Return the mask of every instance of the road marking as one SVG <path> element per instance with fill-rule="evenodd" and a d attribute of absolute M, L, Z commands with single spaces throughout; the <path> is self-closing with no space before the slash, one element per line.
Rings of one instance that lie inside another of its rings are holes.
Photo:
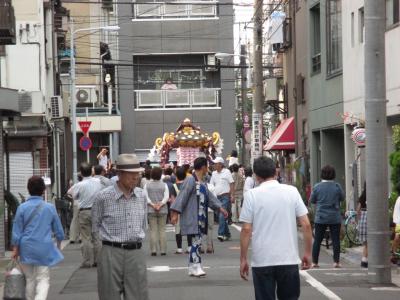
<path fill-rule="evenodd" d="M 167 272 L 177 270 L 187 270 L 188 268 L 187 266 L 181 267 L 160 266 L 159 266 L 152 266 L 147 268 L 147 270 L 151 272 Z M 206 266 L 202 266 L 203 269 L 235 269 L 239 270 L 239 266 L 238 265 L 236 266 L 220 266 L 214 267 Z"/>
<path fill-rule="evenodd" d="M 311 268 L 313 269 L 309 269 L 308 272 L 311 271 L 353 271 L 357 269 L 345 268 L 338 268 L 340 269 L 336 268 Z M 338 274 L 340 274 L 339 272 Z"/>
<path fill-rule="evenodd" d="M 400 288 L 398 287 L 374 287 L 370 289 L 373 289 L 371 290 L 380 291 L 400 291 Z"/>
<path fill-rule="evenodd" d="M 307 282 L 322 294 L 331 300 L 341 300 L 341 298 L 339 297 L 312 276 L 307 272 L 301 269 L 300 274 L 306 281 Z"/>
<path fill-rule="evenodd" d="M 368 276 L 368 274 L 366 273 L 325 273 L 325 275 L 338 276 Z"/>
<path fill-rule="evenodd" d="M 232 228 L 233 227 L 240 232 L 241 232 L 241 227 L 235 224 L 231 224 Z"/>

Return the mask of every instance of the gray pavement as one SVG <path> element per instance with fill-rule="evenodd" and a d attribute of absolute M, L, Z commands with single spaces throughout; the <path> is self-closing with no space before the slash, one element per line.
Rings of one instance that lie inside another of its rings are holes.
<path fill-rule="evenodd" d="M 239 231 L 231 227 L 233 239 L 223 243 L 217 242 L 214 236 L 215 254 L 203 254 L 203 261 L 207 274 L 206 278 L 192 278 L 187 276 L 187 255 L 174 255 L 175 247 L 173 228 L 168 228 L 168 252 L 166 257 L 152 257 L 148 254 L 147 259 L 150 300 L 157 300 L 171 299 L 178 300 L 200 300 L 204 299 L 211 300 L 215 299 L 222 300 L 244 300 L 255 299 L 251 279 L 248 283 L 240 279 L 239 272 Z M 371 288 L 383 288 L 371 286 L 367 280 L 367 271 L 361 269 L 358 265 L 343 259 L 342 269 L 333 269 L 329 253 L 321 250 L 320 269 L 310 270 L 303 274 L 301 284 L 301 299 L 349 299 L 353 300 L 366 298 L 383 300 L 400 299 L 400 290 L 393 285 L 385 288 L 389 288 L 394 290 L 375 290 Z M 98 299 L 97 292 L 96 269 L 78 269 L 81 261 L 79 245 L 69 245 L 64 249 L 65 261 L 51 271 L 51 287 L 48 299 L 67 300 L 87 300 Z M 149 253 L 148 244 L 144 243 L 145 250 Z"/>

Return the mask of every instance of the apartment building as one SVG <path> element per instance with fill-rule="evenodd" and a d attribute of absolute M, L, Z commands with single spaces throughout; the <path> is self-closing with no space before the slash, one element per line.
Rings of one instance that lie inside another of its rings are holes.
<path fill-rule="evenodd" d="M 0 56 L 5 56 L 5 45 L 11 45 L 16 43 L 15 18 L 14 8 L 10 0 L 0 0 Z M 0 120 L 0 132 L 3 133 L 3 123 L 3 119 L 8 118 L 10 119 L 19 115 L 18 98 L 17 90 L 15 90 L 4 88 L 0 86 L 0 116 L 2 120 Z M 8 231 L 8 226 L 5 226 L 7 221 L 7 217 L 5 213 L 5 202 L 4 200 L 5 196 L 4 192 L 5 188 L 5 183 L 3 179 L 5 175 L 5 170 L 4 161 L 2 158 L 0 161 L 0 185 L 0 250 L 0 257 L 4 257 L 6 245 L 5 240 L 6 240 L 6 236 L 5 232 Z M 1 139 L 0 137 L 0 157 L 3 158 L 4 154 L 4 149 L 3 134 Z M 4 76 L 1 72 L 2 69 L 0 67 L 0 78 Z"/>
<path fill-rule="evenodd" d="M 310 102 L 309 85 L 310 64 L 309 49 L 309 30 L 308 26 L 309 18 L 309 11 L 305 1 L 285 1 L 284 9 L 286 16 L 283 25 L 283 29 L 284 37 L 281 49 L 283 53 L 284 87 L 284 95 L 288 110 L 288 116 L 294 118 L 295 136 L 296 144 L 292 147 L 295 151 L 296 160 L 299 164 L 297 180 L 298 187 L 304 192 L 310 187 L 310 151 L 309 128 L 309 106 Z"/>
<path fill-rule="evenodd" d="M 78 123 L 82 121 L 92 121 L 89 132 L 89 136 L 92 141 L 92 148 L 84 152 L 78 145 L 77 152 L 78 167 L 81 162 L 87 161 L 93 163 L 97 162 L 96 157 L 102 147 L 109 150 L 110 159 L 114 160 L 119 152 L 119 133 L 121 129 L 121 119 L 118 105 L 116 87 L 116 72 L 114 64 L 118 59 L 118 31 L 112 31 L 101 28 L 118 25 L 116 1 L 105 0 L 101 1 L 76 1 L 72 0 L 63 4 L 69 11 L 70 18 L 69 23 L 69 30 L 65 42 L 65 50 L 60 58 L 62 67 L 60 78 L 64 85 L 62 92 L 65 98 L 71 99 L 70 56 L 70 51 L 74 51 L 75 59 L 75 93 L 72 97 L 76 103 L 77 121 L 77 140 L 79 141 L 83 134 Z M 74 49 L 70 49 L 71 35 L 71 28 L 73 28 L 74 36 Z"/>
<path fill-rule="evenodd" d="M 309 30 L 309 36 L 308 41 L 309 45 L 307 58 L 309 70 L 307 75 L 308 79 L 309 99 L 308 109 L 309 113 L 309 121 L 310 157 L 311 165 L 310 171 L 312 184 L 320 180 L 320 168 L 328 164 L 334 166 L 336 170 L 336 180 L 345 188 L 344 138 L 343 121 L 341 117 L 343 110 L 343 74 L 342 35 L 342 0 L 324 0 L 318 1 L 304 1 L 302 8 L 308 10 Z"/>
<path fill-rule="evenodd" d="M 15 41 L 13 45 L 6 45 L 0 59 L 1 71 L 1 87 L 18 90 L 18 105 L 22 116 L 4 121 L 4 128 L 6 145 L 5 162 L 7 189 L 16 195 L 27 196 L 26 183 L 28 178 L 34 174 L 52 178 L 52 182 L 56 181 L 54 177 L 62 172 L 55 172 L 51 168 L 52 162 L 60 159 L 53 156 L 53 143 L 54 123 L 50 122 L 54 117 L 63 119 L 63 116 L 57 113 L 62 106 L 57 88 L 58 84 L 57 77 L 58 68 L 57 59 L 57 36 L 63 32 L 63 17 L 66 13 L 59 1 L 31 1 L 13 0 L 11 2 L 14 8 L 15 18 Z M 59 186 L 54 189 L 60 190 Z"/>
<path fill-rule="evenodd" d="M 353 205 L 357 198 L 358 194 L 354 194 L 353 190 L 352 181 L 356 182 L 358 189 L 355 190 L 361 193 L 365 177 L 365 149 L 357 147 L 351 138 L 352 133 L 354 129 L 360 126 L 362 127 L 365 120 L 365 98 L 364 71 L 365 73 L 364 38 L 365 31 L 364 22 L 364 1 L 360 0 L 344 1 L 342 14 L 343 26 L 342 30 L 343 34 L 343 88 L 344 110 L 345 147 L 346 181 L 346 189 L 348 197 L 347 201 Z M 387 29 L 385 35 L 386 76 L 387 120 L 388 125 L 387 132 L 387 136 L 388 154 L 393 151 L 392 136 L 392 126 L 400 123 L 400 77 L 398 63 L 400 48 L 400 11 L 399 0 L 386 0 L 386 15 Z M 355 165 L 357 165 L 357 169 L 353 170 Z"/>
<path fill-rule="evenodd" d="M 52 192 L 60 195 L 62 191 L 61 186 L 67 186 L 62 182 L 65 172 L 60 169 L 66 166 L 64 158 L 65 149 L 61 145 L 66 145 L 65 138 L 67 119 L 62 111 L 68 114 L 68 109 L 64 107 L 60 93 L 60 84 L 58 78 L 58 46 L 60 36 L 65 35 L 65 23 L 68 14 L 59 1 L 37 1 L 8 0 L 0 2 L 2 11 L 0 15 L 1 33 L 0 38 L 1 44 L 7 44 L 0 49 L 0 85 L 2 89 L 0 97 L 3 104 L 9 107 L 3 115 L 19 113 L 18 116 L 3 118 L 2 125 L 4 153 L 1 157 L 1 170 L 6 190 L 21 200 L 29 195 L 26 186 L 28 178 L 33 175 L 40 175 L 48 178 L 49 185 L 45 197 L 50 200 Z M 12 222 L 6 215 L 7 225 Z"/>
<path fill-rule="evenodd" d="M 146 160 L 147 156 L 157 137 L 162 137 L 164 133 L 174 131 L 185 118 L 189 118 L 197 126 L 207 132 L 219 131 L 224 141 L 224 157 L 235 147 L 235 100 L 233 59 L 219 61 L 216 57 L 217 53 L 234 54 L 233 37 L 233 9 L 231 0 L 220 1 L 178 1 L 174 2 L 152 1 L 144 1 L 118 5 L 118 13 L 120 21 L 119 48 L 118 86 L 122 120 L 121 145 L 121 152 L 136 152 L 142 161 Z M 173 153 L 170 160 L 174 160 Z"/>

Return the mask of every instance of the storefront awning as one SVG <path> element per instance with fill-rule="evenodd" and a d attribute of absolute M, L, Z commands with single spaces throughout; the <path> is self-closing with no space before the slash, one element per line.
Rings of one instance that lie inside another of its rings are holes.
<path fill-rule="evenodd" d="M 282 121 L 282 122 L 276 129 L 273 133 L 267 144 L 264 146 L 264 150 L 268 151 L 291 150 L 295 150 L 295 128 L 294 117 L 292 117 Z"/>

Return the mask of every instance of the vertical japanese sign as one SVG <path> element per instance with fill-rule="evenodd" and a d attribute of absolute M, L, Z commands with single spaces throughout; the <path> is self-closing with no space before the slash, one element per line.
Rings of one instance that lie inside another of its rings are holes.
<path fill-rule="evenodd" d="M 252 162 L 257 158 L 261 156 L 262 156 L 262 149 L 263 145 L 262 140 L 262 114 L 253 112 L 252 117 L 252 141 L 251 154 Z"/>

